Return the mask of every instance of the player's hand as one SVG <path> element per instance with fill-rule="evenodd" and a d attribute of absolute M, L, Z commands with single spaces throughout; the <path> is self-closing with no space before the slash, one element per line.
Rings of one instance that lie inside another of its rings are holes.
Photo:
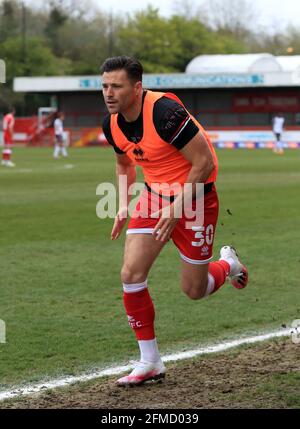
<path fill-rule="evenodd" d="M 169 240 L 174 229 L 179 219 L 174 217 L 174 208 L 172 204 L 171 205 L 163 208 L 156 212 L 151 215 L 152 218 L 160 218 L 154 229 L 153 234 L 155 240 L 164 242 Z"/>
<path fill-rule="evenodd" d="M 111 238 L 112 240 L 116 240 L 120 235 L 124 226 L 126 223 L 128 215 L 128 211 L 127 207 L 119 209 L 119 210 L 115 218 L 114 224 L 111 233 Z"/>

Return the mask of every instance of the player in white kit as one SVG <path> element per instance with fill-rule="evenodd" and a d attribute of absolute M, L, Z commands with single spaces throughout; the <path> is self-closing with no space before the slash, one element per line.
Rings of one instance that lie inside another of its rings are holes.
<path fill-rule="evenodd" d="M 56 160 L 59 156 L 60 152 L 62 153 L 63 157 L 67 157 L 68 155 L 65 144 L 64 133 L 63 123 L 64 117 L 64 113 L 62 112 L 58 112 L 55 119 L 54 124 L 55 144 L 53 156 Z"/>
<path fill-rule="evenodd" d="M 274 116 L 272 121 L 273 131 L 274 134 L 276 138 L 276 140 L 274 143 L 273 153 L 282 154 L 284 153 L 282 139 L 282 134 L 283 132 L 285 119 L 282 114 L 277 114 L 279 115 Z"/>

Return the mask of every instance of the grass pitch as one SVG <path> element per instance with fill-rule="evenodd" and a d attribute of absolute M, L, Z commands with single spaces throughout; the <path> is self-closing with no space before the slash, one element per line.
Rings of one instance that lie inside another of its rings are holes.
<path fill-rule="evenodd" d="M 99 183 L 114 181 L 114 155 L 111 149 L 95 148 L 70 150 L 70 157 L 66 160 L 52 160 L 52 150 L 37 148 L 16 148 L 13 157 L 18 167 L 12 169 L 0 168 L 0 318 L 6 322 L 6 344 L 0 343 L 0 388 L 78 372 L 121 362 L 138 356 L 134 336 L 128 326 L 122 303 L 122 292 L 119 276 L 123 250 L 124 237 L 114 242 L 110 240 L 112 219 L 99 220 L 96 215 L 96 205 L 99 199 L 95 190 Z M 161 353 L 167 353 L 243 334 L 277 328 L 283 325 L 290 326 L 292 320 L 300 318 L 299 286 L 300 268 L 300 150 L 287 150 L 284 156 L 276 156 L 271 151 L 219 150 L 220 172 L 217 185 L 220 199 L 220 215 L 214 249 L 216 259 L 220 247 L 225 244 L 235 245 L 249 270 L 250 286 L 240 292 L 228 284 L 212 297 L 196 302 L 190 300 L 179 290 L 179 272 L 180 262 L 177 250 L 171 242 L 166 246 L 153 268 L 149 278 L 149 286 L 156 308 L 156 331 Z"/>

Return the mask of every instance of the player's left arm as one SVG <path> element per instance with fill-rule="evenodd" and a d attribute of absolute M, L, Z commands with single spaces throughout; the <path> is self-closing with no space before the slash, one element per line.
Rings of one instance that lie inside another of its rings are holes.
<path fill-rule="evenodd" d="M 10 134 L 13 135 L 15 122 L 15 118 L 13 117 L 10 122 L 9 127 Z"/>
<path fill-rule="evenodd" d="M 170 206 L 168 210 L 168 216 L 164 218 L 164 213 L 161 213 L 161 217 L 154 230 L 153 234 L 156 240 L 164 241 L 169 239 L 173 230 L 178 222 L 177 213 L 182 213 L 182 209 L 184 205 L 185 200 L 191 201 L 196 195 L 196 183 L 205 183 L 215 167 L 213 157 L 206 139 L 202 132 L 200 130 L 180 151 L 185 158 L 191 163 L 191 168 L 187 178 L 186 182 L 193 185 L 190 187 L 185 187 Z"/>
<path fill-rule="evenodd" d="M 201 130 L 192 138 L 190 142 L 183 147 L 180 151 L 184 157 L 190 162 L 192 166 L 189 174 L 186 181 L 188 183 L 192 183 L 195 190 L 195 183 L 205 183 L 209 177 L 215 167 L 213 157 L 207 141 Z M 192 196 L 195 196 L 194 192 Z"/>

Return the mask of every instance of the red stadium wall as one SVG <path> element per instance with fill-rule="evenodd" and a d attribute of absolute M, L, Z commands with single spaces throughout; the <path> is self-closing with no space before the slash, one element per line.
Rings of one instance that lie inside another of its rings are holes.
<path fill-rule="evenodd" d="M 232 111 L 236 113 L 246 113 L 269 112 L 273 113 L 280 112 L 285 112 L 296 113 L 300 111 L 300 98 L 299 94 L 293 91 L 286 91 L 282 92 L 278 92 L 275 94 L 263 94 L 255 92 L 247 93 L 241 93 L 233 95 Z"/>
<path fill-rule="evenodd" d="M 54 131 L 53 127 L 46 127 L 39 130 L 37 116 L 21 118 L 23 117 L 15 118 L 14 139 L 14 143 L 18 145 L 20 144 L 24 144 L 32 146 L 51 146 L 54 142 Z M 72 128 L 64 128 L 69 133 L 70 139 L 70 145 L 77 147 L 100 145 L 108 145 L 107 141 L 102 131 L 102 127 L 76 127 Z"/>
<path fill-rule="evenodd" d="M 251 148 L 258 147 L 262 148 L 264 147 L 271 148 L 274 142 L 274 137 L 270 126 L 242 126 L 218 127 L 206 127 L 212 141 L 218 147 L 230 148 L 239 147 L 247 147 Z M 37 116 L 27 118 L 16 118 L 15 126 L 14 141 L 17 144 L 24 144 L 32 146 L 52 146 L 54 143 L 54 132 L 53 127 L 46 126 L 39 129 Z M 108 144 L 101 127 L 76 127 L 72 128 L 65 128 L 69 136 L 69 142 L 71 146 L 77 147 L 100 146 L 107 146 Z M 293 148 L 300 147 L 300 126 L 290 126 L 285 128 L 283 136 L 283 141 L 287 147 Z"/>

